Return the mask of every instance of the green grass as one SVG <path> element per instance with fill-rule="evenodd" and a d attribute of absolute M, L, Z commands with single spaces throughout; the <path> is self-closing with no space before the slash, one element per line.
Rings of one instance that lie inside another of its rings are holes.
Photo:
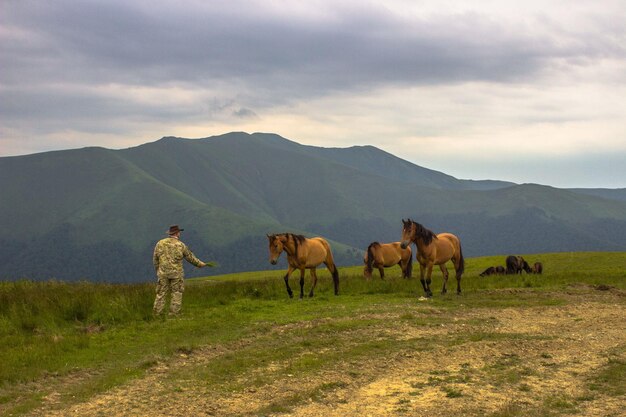
<path fill-rule="evenodd" d="M 529 260 L 542 260 L 545 272 L 541 275 L 478 277 L 483 268 L 503 261 L 503 257 L 468 259 L 462 284 L 463 296 L 454 295 L 455 279 L 449 279 L 449 293 L 444 296 L 438 294 L 441 284 L 440 271 L 433 273 L 434 298 L 429 302 L 407 310 L 423 292 L 416 276 L 419 270 L 416 265 L 413 280 L 401 280 L 399 268 L 388 270 L 388 280 L 363 280 L 361 266 L 340 269 L 340 296 L 333 296 L 331 278 L 326 270 L 321 270 L 315 298 L 288 299 L 282 277 L 285 271 L 265 271 L 188 280 L 183 303 L 183 316 L 177 320 L 152 318 L 153 284 L 120 285 L 30 281 L 0 282 L 0 413 L 22 413 L 37 407 L 52 389 L 60 393 L 60 404 L 69 404 L 141 376 L 159 362 L 181 354 L 191 355 L 208 346 L 220 348 L 219 359 L 194 368 L 193 374 L 168 373 L 174 387 L 185 389 L 199 382 L 208 390 L 241 390 L 243 385 L 260 387 L 270 378 L 286 378 L 292 374 L 305 375 L 343 367 L 347 378 L 360 378 L 360 373 L 349 365 L 369 358 L 388 357 L 407 351 L 418 352 L 431 348 L 435 341 L 418 337 L 397 340 L 380 332 L 395 323 L 427 328 L 444 325 L 446 310 L 461 312 L 467 309 L 523 307 L 563 303 L 554 290 L 577 291 L 597 285 L 626 289 L 626 253 L 561 253 L 524 256 Z M 624 361 L 613 357 L 597 378 L 589 382 L 590 390 L 607 390 L 615 395 L 624 395 Z M 503 358 L 487 370 L 495 381 L 523 386 L 526 371 L 515 358 Z M 456 336 L 445 341 L 449 346 L 475 341 L 527 337 L 523 335 L 483 333 Z M 266 412 L 282 412 L 303 399 L 298 396 L 269 404 Z M 546 407 L 561 408 L 567 412 L 575 408 L 574 399 L 546 399 Z M 444 379 L 443 394 L 451 399 L 463 396 L 463 390 L 444 384 L 460 382 Z M 304 398 L 319 398 L 334 387 L 323 385 L 311 388 Z M 289 282 L 297 296 L 299 277 Z M 515 412 L 517 406 L 511 405 L 503 414 Z M 307 295 L 310 283 L 308 273 L 304 290 Z M 323 355 L 312 354 L 322 349 Z M 263 369 L 263 375 L 253 375 Z"/>
<path fill-rule="evenodd" d="M 607 392 L 614 396 L 623 396 L 626 392 L 626 361 L 622 358 L 609 358 L 607 363 L 595 377 L 589 381 L 589 388 L 591 391 L 598 392 L 598 391 Z"/>

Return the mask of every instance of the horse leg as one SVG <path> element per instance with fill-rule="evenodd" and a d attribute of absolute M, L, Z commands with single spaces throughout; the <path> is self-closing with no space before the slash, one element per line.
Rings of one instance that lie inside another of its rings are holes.
<path fill-rule="evenodd" d="M 456 278 L 457 282 L 457 294 L 460 295 L 461 293 L 461 281 L 462 273 L 460 263 L 458 267 L 455 265 Z"/>
<path fill-rule="evenodd" d="M 380 275 L 381 279 L 384 280 L 384 267 L 382 266 L 378 266 L 378 268 Z"/>
<path fill-rule="evenodd" d="M 312 279 L 312 285 L 311 289 L 309 293 L 309 297 L 313 297 L 314 295 L 314 290 L 316 286 L 317 282 L 317 280 L 316 269 L 314 268 L 310 270 L 310 272 Z"/>
<path fill-rule="evenodd" d="M 302 268 L 300 270 L 300 299 L 303 299 L 304 295 L 304 278 L 306 269 Z"/>
<path fill-rule="evenodd" d="M 293 298 L 293 293 L 289 285 L 289 283 L 288 281 L 290 276 L 294 269 L 290 266 L 289 266 L 288 270 L 285 276 L 284 275 L 284 279 L 286 286 L 286 288 L 290 298 Z"/>
<path fill-rule="evenodd" d="M 447 268 L 444 264 L 439 265 L 443 275 L 443 285 L 441 293 L 442 295 L 447 293 L 447 288 L 448 272 Z"/>
<path fill-rule="evenodd" d="M 430 288 L 432 269 L 433 265 L 432 263 L 422 264 L 420 262 L 420 280 L 422 284 L 426 297 L 432 297 L 432 292 Z"/>
<path fill-rule="evenodd" d="M 423 287 L 423 289 L 426 295 L 428 294 L 428 290 L 426 285 L 425 276 L 425 267 L 424 265 L 420 263 L 420 281 Z"/>
<path fill-rule="evenodd" d="M 400 266 L 401 266 L 402 274 L 402 278 L 404 279 L 408 279 L 408 263 L 405 261 L 401 261 Z"/>
<path fill-rule="evenodd" d="M 432 297 L 432 292 L 430 288 L 433 265 L 432 261 L 427 264 L 426 277 L 426 278 L 427 297 Z"/>
<path fill-rule="evenodd" d="M 338 296 L 339 278 L 337 266 L 334 263 L 332 257 L 329 257 L 324 263 L 331 274 L 333 279 L 334 289 L 334 294 Z"/>
<path fill-rule="evenodd" d="M 332 274 L 334 287 L 334 294 L 338 296 L 339 280 L 338 270 L 336 266 L 336 265 L 333 264 L 333 270 Z"/>

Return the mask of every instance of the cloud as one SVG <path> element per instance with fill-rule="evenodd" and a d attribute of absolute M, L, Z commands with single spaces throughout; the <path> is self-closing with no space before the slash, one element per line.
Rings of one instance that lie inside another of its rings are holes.
<path fill-rule="evenodd" d="M 248 13 L 240 13 L 244 5 L 238 2 L 220 4 L 216 7 L 204 8 L 193 2 L 182 7 L 173 7 L 172 3 L 69 1 L 58 1 L 33 7 L 31 2 L 13 2 L 9 8 L 7 39 L 17 45 L 3 47 L 3 54 L 9 58 L 5 77 L 15 83 L 37 81 L 45 74 L 58 81 L 161 85 L 165 83 L 191 83 L 207 87 L 217 82 L 240 82 L 247 86 L 267 90 L 297 90 L 298 94 L 325 94 L 330 91 L 376 87 L 380 85 L 425 84 L 476 81 L 510 81 L 534 76 L 549 65 L 553 59 L 581 59 L 599 54 L 614 54 L 615 45 L 594 45 L 576 33 L 560 33 L 552 22 L 545 22 L 542 30 L 550 32 L 549 36 L 506 21 L 494 21 L 491 17 L 474 12 L 459 15 L 445 14 L 409 19 L 383 7 L 339 7 L 316 19 L 300 14 L 291 17 L 252 7 Z M 45 64 L 45 68 L 31 68 L 36 63 Z"/>
<path fill-rule="evenodd" d="M 411 157 L 427 165 L 457 149 L 464 156 L 478 148 L 500 153 L 507 147 L 563 153 L 584 152 L 592 145 L 608 152 L 624 149 L 625 112 L 621 103 L 626 83 L 626 13 L 620 1 L 606 1 L 601 8 L 586 1 L 555 2 L 533 1 L 468 2 L 464 1 L 335 1 L 279 2 L 231 0 L 227 2 L 71 1 L 40 2 L 7 0 L 0 15 L 0 155 L 52 148 L 63 137 L 71 137 L 76 145 L 137 144 L 166 135 L 204 137 L 233 130 L 270 131 L 311 144 L 328 145 L 373 144 Z M 415 150 L 430 142 L 431 154 Z"/>
<path fill-rule="evenodd" d="M 258 118 L 258 115 L 253 111 L 249 109 L 245 108 L 241 108 L 233 112 L 233 116 L 243 119 L 254 119 Z"/>

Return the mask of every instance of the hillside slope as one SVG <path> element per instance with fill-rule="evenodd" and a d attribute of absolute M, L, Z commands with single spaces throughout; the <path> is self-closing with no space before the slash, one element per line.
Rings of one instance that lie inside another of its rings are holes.
<path fill-rule="evenodd" d="M 201 258 L 220 262 L 219 273 L 267 268 L 266 234 L 285 231 L 323 235 L 332 240 L 339 264 L 359 264 L 363 249 L 372 240 L 389 241 L 400 239 L 400 219 L 410 217 L 436 232 L 448 231 L 460 235 L 467 256 L 525 252 L 626 249 L 626 202 L 539 185 L 518 185 L 496 181 L 465 181 L 415 165 L 370 146 L 342 149 L 305 146 L 272 134 L 235 133 L 195 140 L 169 137 L 123 151 L 95 148 L 53 152 L 0 159 L 0 278 L 46 278 L 138 281 L 152 279 L 151 250 L 169 224 L 179 223 L 187 229 L 183 238 Z"/>

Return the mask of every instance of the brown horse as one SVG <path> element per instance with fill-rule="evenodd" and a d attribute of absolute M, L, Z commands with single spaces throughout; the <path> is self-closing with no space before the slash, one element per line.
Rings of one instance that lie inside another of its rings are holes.
<path fill-rule="evenodd" d="M 300 298 L 304 298 L 304 281 L 305 269 L 309 269 L 313 279 L 313 283 L 308 297 L 313 297 L 315 287 L 317 283 L 316 267 L 322 263 L 326 265 L 333 278 L 335 295 L 338 295 L 338 287 L 339 281 L 337 268 L 334 262 L 330 247 L 327 241 L 321 237 L 307 238 L 301 235 L 297 235 L 289 233 L 284 233 L 273 235 L 267 235 L 269 242 L 269 259 L 271 264 L 275 265 L 280 255 L 284 251 L 287 253 L 288 269 L 284 279 L 289 297 L 294 297 L 288 281 L 291 274 L 296 269 L 300 269 Z"/>
<path fill-rule="evenodd" d="M 441 233 L 436 235 L 431 231 L 425 228 L 420 224 L 408 219 L 406 222 L 403 218 L 403 226 L 401 247 L 405 248 L 412 243 L 416 243 L 417 249 L 416 258 L 420 265 L 420 279 L 424 290 L 427 297 L 432 297 L 432 292 L 430 288 L 432 269 L 434 264 L 439 266 L 443 274 L 443 281 L 442 294 L 447 293 L 447 287 L 448 271 L 444 264 L 448 261 L 452 260 L 456 272 L 457 286 L 457 294 L 461 294 L 461 277 L 464 271 L 464 261 L 460 241 L 458 237 L 450 233 Z"/>
<path fill-rule="evenodd" d="M 522 271 L 525 271 L 527 273 L 531 273 L 532 269 L 522 256 L 516 256 L 510 255 L 505 259 L 506 265 L 506 274 L 522 274 Z"/>
<path fill-rule="evenodd" d="M 399 264 L 401 268 L 403 278 L 411 278 L 412 270 L 412 252 L 410 246 L 405 249 L 401 248 L 401 242 L 386 243 L 372 242 L 368 247 L 364 257 L 364 275 L 367 279 L 371 279 L 373 268 L 378 268 L 381 279 L 384 279 L 384 268 L 390 267 Z"/>
<path fill-rule="evenodd" d="M 486 269 L 481 273 L 478 275 L 481 277 L 493 275 L 497 274 L 496 273 L 496 267 L 492 266 Z"/>

